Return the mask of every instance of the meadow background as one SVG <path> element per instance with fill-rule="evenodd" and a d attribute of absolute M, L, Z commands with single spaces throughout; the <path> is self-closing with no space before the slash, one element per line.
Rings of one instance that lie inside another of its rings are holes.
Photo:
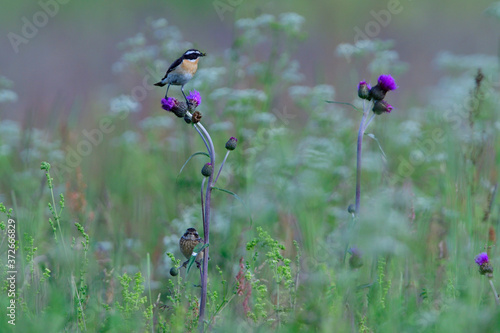
<path fill-rule="evenodd" d="M 48 2 L 7 2 L 0 13 L 0 197 L 1 207 L 0 256 L 2 287 L 0 298 L 0 332 L 172 332 L 196 331 L 200 276 L 196 271 L 172 277 L 169 271 L 181 257 L 177 241 L 188 226 L 202 230 L 199 201 L 200 171 L 206 159 L 197 155 L 178 173 L 189 156 L 205 147 L 193 128 L 160 108 L 164 90 L 151 86 L 186 49 L 194 47 L 208 53 L 186 90 L 198 89 L 202 97 L 202 122 L 214 138 L 218 164 L 223 160 L 225 143 L 231 135 L 238 138 L 238 147 L 230 155 L 217 185 L 236 193 L 241 200 L 222 192 L 214 191 L 210 242 L 208 326 L 215 331 L 428 332 L 499 332 L 500 315 L 486 277 L 480 275 L 473 257 L 487 250 L 494 268 L 499 265 L 496 235 L 498 228 L 499 102 L 500 4 L 487 1 L 377 1 L 365 2 L 237 1 L 70 1 Z M 362 113 L 347 105 L 326 103 L 332 101 L 361 105 L 355 88 L 360 80 L 375 82 L 379 74 L 391 74 L 400 87 L 386 97 L 395 110 L 375 118 L 364 137 L 361 214 L 356 221 L 346 209 L 354 201 L 357 130 Z M 8 325 L 7 222 L 10 215 L 16 221 L 17 253 L 16 326 Z M 43 161 L 50 163 L 51 185 L 41 165 Z M 358 43 L 357 31 L 363 31 L 369 38 Z M 181 97 L 178 87 L 171 87 L 170 96 Z M 356 247 L 358 257 L 346 250 Z"/>

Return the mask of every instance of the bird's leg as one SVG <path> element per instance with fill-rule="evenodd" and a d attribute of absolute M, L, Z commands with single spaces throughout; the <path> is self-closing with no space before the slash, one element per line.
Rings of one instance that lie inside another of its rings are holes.
<path fill-rule="evenodd" d="M 165 99 L 168 99 L 168 92 L 170 85 L 171 84 L 168 84 L 165 96 Z"/>
<path fill-rule="evenodd" d="M 183 95 L 185 98 L 187 106 L 189 107 L 192 103 L 189 102 L 183 90 L 183 86 L 181 86 L 181 91 Z"/>

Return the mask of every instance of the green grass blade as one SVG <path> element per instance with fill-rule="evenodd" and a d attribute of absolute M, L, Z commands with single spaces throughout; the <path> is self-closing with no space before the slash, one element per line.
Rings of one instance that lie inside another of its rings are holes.
<path fill-rule="evenodd" d="M 243 200 L 243 199 L 233 192 L 225 189 L 216 187 L 215 186 L 211 188 L 224 192 L 233 196 L 242 204 L 247 212 L 249 220 L 250 220 L 250 226 L 254 225 L 253 224 L 253 221 L 251 216 L 250 211 L 247 206 Z"/>
<path fill-rule="evenodd" d="M 358 111 L 362 111 L 360 110 L 353 105 L 352 103 L 342 102 L 331 101 L 325 100 L 325 102 L 335 104 L 347 105 L 352 107 L 353 108 Z"/>
<path fill-rule="evenodd" d="M 210 158 L 209 154 L 205 152 L 195 152 L 197 153 L 193 153 L 186 161 L 181 168 L 179 172 L 179 176 L 180 175 L 187 164 L 190 160 L 191 159 L 195 156 L 200 155 L 204 155 Z"/>
<path fill-rule="evenodd" d="M 214 187 L 211 188 L 224 192 L 233 196 L 239 201 L 243 204 L 244 204 L 244 202 L 238 195 L 231 191 L 225 189 L 219 188 L 214 186 Z"/>
<path fill-rule="evenodd" d="M 189 259 L 187 266 L 187 274 L 188 274 L 191 268 L 191 267 L 195 261 L 198 253 L 199 253 L 207 247 L 210 245 L 208 244 L 200 243 L 196 245 L 190 258 Z"/>
<path fill-rule="evenodd" d="M 371 133 L 369 133 L 365 134 L 371 138 L 376 141 L 382 154 L 384 158 L 385 159 L 386 159 L 386 155 L 384 151 L 381 146 L 381 145 L 379 141 L 375 136 L 375 135 Z"/>

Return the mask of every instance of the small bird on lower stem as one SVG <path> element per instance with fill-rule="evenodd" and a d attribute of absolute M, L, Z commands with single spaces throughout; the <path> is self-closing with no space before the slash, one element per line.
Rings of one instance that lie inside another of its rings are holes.
<path fill-rule="evenodd" d="M 188 259 L 192 256 L 194 248 L 200 243 L 203 243 L 203 239 L 199 235 L 195 228 L 188 228 L 180 239 L 179 244 L 180 249 L 183 255 Z M 199 264 L 203 259 L 203 251 L 202 251 L 196 255 L 196 260 Z"/>

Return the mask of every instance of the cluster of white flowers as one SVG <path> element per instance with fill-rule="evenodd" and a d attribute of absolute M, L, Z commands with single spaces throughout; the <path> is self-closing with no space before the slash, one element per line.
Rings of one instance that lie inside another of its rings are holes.
<path fill-rule="evenodd" d="M 174 121 L 172 117 L 168 115 L 161 115 L 163 116 L 148 117 L 142 120 L 139 124 L 139 125 L 143 130 L 162 129 L 168 129 L 172 127 L 174 123 Z"/>
<path fill-rule="evenodd" d="M 441 52 L 436 56 L 435 63 L 438 68 L 447 70 L 451 71 L 462 72 L 469 70 L 477 71 L 478 68 L 481 68 L 485 73 L 494 72 L 498 70 L 498 57 L 483 54 L 461 55 L 456 55 L 450 52 Z"/>
<path fill-rule="evenodd" d="M 343 43 L 339 44 L 336 49 L 336 52 L 338 56 L 349 58 L 353 56 L 359 56 L 389 49 L 393 46 L 393 41 L 382 41 L 377 39 L 367 40 L 358 40 L 355 44 Z"/>
<path fill-rule="evenodd" d="M 252 101 L 256 101 L 265 102 L 267 99 L 267 95 L 263 91 L 255 89 L 233 89 L 225 87 L 214 90 L 210 95 L 210 99 L 217 100 L 221 98 L 225 98 L 229 101 L 247 102 Z"/>
<path fill-rule="evenodd" d="M 333 100 L 335 96 L 335 90 L 333 86 L 324 84 L 320 84 L 313 87 L 303 86 L 301 85 L 291 86 L 288 90 L 290 96 L 295 102 L 300 104 L 301 102 L 305 103 L 310 107 L 313 103 L 314 106 L 319 105 L 324 106 L 326 100 Z"/>
<path fill-rule="evenodd" d="M 133 131 L 129 130 L 122 133 L 119 137 L 115 137 L 111 140 L 111 144 L 114 146 L 119 146 L 123 145 L 130 146 L 137 144 L 140 140 L 140 135 Z"/>
<path fill-rule="evenodd" d="M 485 11 L 485 13 L 494 17 L 500 20 L 500 2 L 493 2 Z"/>
<path fill-rule="evenodd" d="M 128 95 L 120 95 L 110 101 L 110 113 L 114 115 L 120 114 L 123 113 L 131 113 L 138 112 L 140 109 L 140 105 L 135 99 Z"/>
<path fill-rule="evenodd" d="M 17 95 L 14 91 L 7 89 L 0 89 L 0 103 L 11 102 L 15 102 L 18 100 L 18 96 Z"/>
<path fill-rule="evenodd" d="M 284 13 L 280 14 L 280 18 L 279 22 L 288 30 L 291 32 L 296 33 L 300 32 L 305 21 L 304 17 L 298 14 L 293 12 L 288 12 L 290 13 Z"/>
<path fill-rule="evenodd" d="M 220 81 L 221 77 L 226 74 L 226 67 L 209 67 L 207 68 L 200 68 L 196 73 L 196 79 L 190 84 L 193 88 L 197 90 L 204 86 L 208 86 L 212 87 Z"/>
<path fill-rule="evenodd" d="M 335 138 L 329 138 L 308 136 L 303 140 L 300 143 L 297 150 L 298 157 L 307 167 L 316 170 L 330 170 L 332 165 L 332 161 L 340 161 L 345 159 L 345 155 L 342 143 L 338 142 Z"/>
<path fill-rule="evenodd" d="M 421 122 L 415 121 L 410 119 L 402 122 L 399 124 L 396 132 L 392 141 L 396 144 L 402 146 L 406 146 L 411 144 L 415 139 L 420 138 L 422 134 L 421 129 Z"/>

